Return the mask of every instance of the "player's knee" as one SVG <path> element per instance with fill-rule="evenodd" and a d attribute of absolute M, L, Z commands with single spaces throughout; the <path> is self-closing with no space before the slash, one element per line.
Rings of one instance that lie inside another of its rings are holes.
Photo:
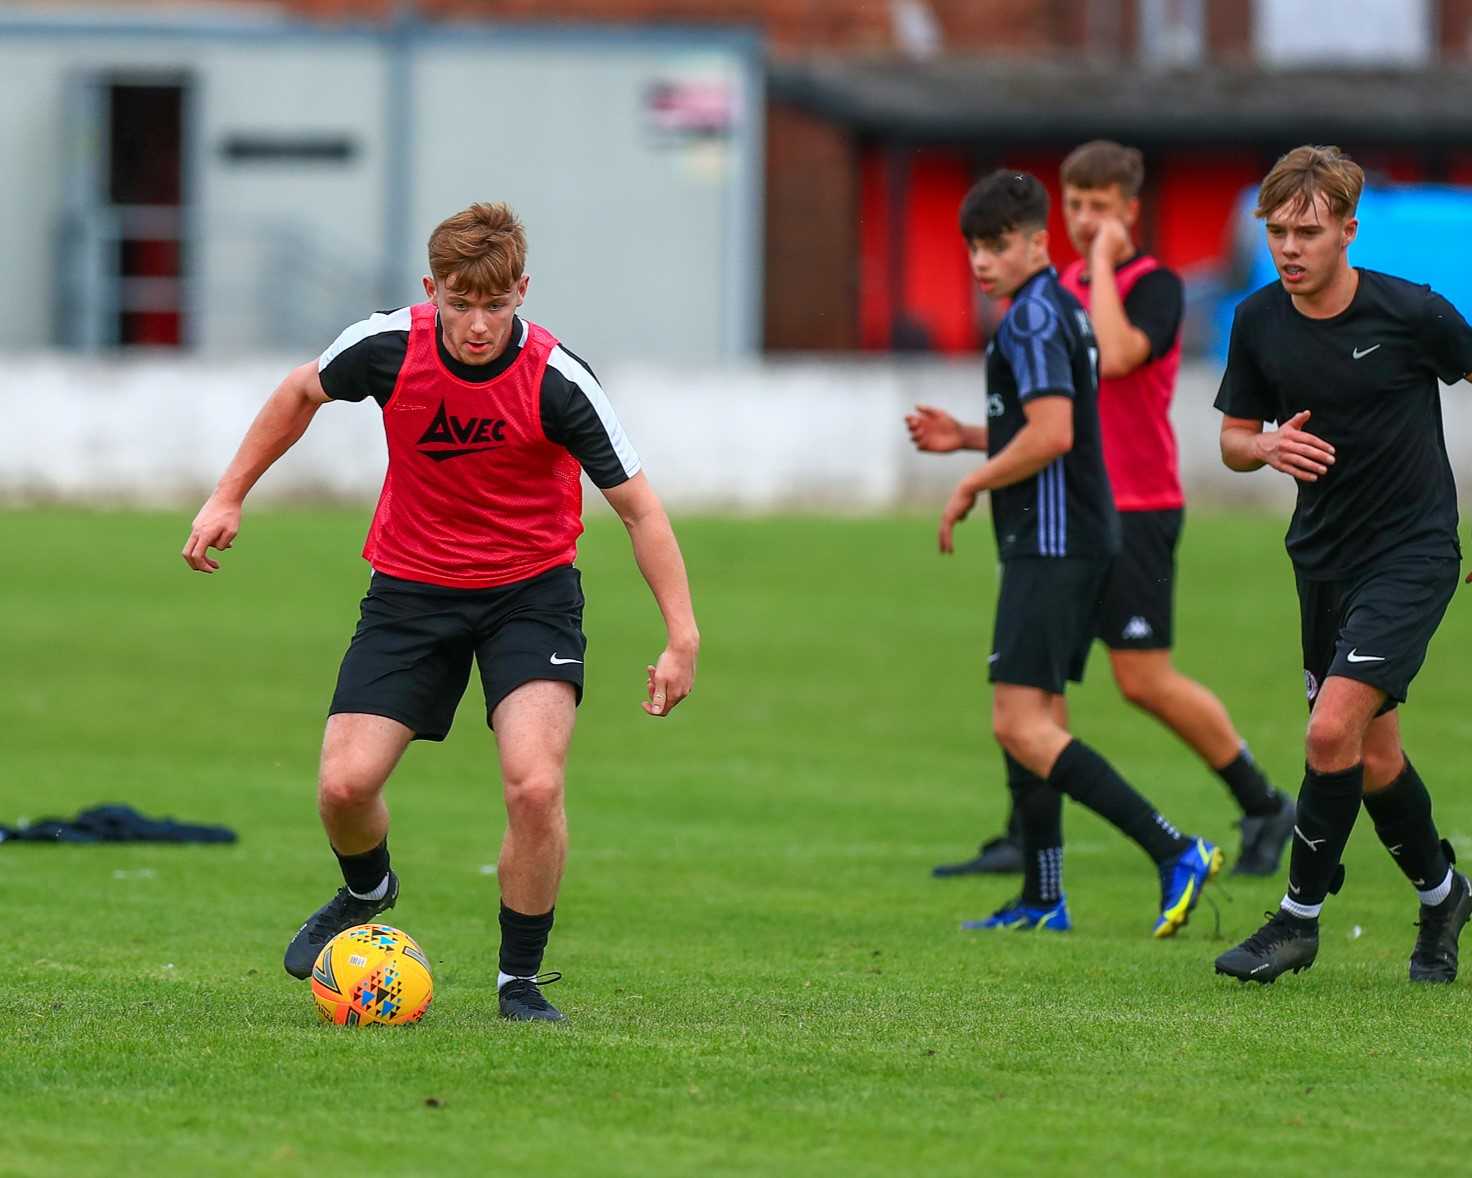
<path fill-rule="evenodd" d="M 1150 678 L 1131 673 L 1116 673 L 1116 680 L 1119 691 L 1123 698 L 1132 705 L 1147 711 L 1152 710 L 1157 693 L 1155 684 Z"/>
<path fill-rule="evenodd" d="M 1150 664 L 1139 665 L 1121 660 L 1114 663 L 1113 670 L 1116 685 L 1121 695 L 1128 703 L 1147 711 L 1153 711 L 1168 686 L 1169 667 Z"/>
<path fill-rule="evenodd" d="M 993 733 L 999 744 L 1007 754 L 1029 769 L 1038 761 L 1040 737 L 1045 729 L 1031 718 L 1005 714 L 993 716 Z"/>
<path fill-rule="evenodd" d="M 318 787 L 319 807 L 324 811 L 333 812 L 356 809 L 374 801 L 381 791 L 383 783 L 379 776 L 347 763 L 323 765 Z"/>
<path fill-rule="evenodd" d="M 1021 740 L 1021 726 L 1015 718 L 1004 713 L 994 711 L 992 722 L 993 735 L 998 743 L 1009 756 L 1021 761 L 1017 750 Z"/>
<path fill-rule="evenodd" d="M 506 780 L 504 792 L 509 821 L 515 825 L 543 825 L 559 818 L 563 809 L 563 784 L 560 776 L 550 773 L 533 773 Z"/>
<path fill-rule="evenodd" d="M 1362 735 L 1346 717 L 1317 707 L 1310 720 L 1306 738 L 1306 754 L 1309 765 L 1317 770 L 1330 771 L 1348 767 L 1360 759 Z"/>
<path fill-rule="evenodd" d="M 1399 749 L 1376 748 L 1367 743 L 1362 751 L 1362 762 L 1366 787 L 1383 788 L 1395 780 L 1403 769 L 1404 759 Z"/>

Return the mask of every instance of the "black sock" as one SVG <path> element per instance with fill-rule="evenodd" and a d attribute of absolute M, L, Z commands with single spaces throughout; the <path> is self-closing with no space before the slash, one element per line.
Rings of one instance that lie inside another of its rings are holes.
<path fill-rule="evenodd" d="M 1169 823 L 1096 752 L 1075 738 L 1060 754 L 1048 778 L 1049 784 L 1106 819 L 1139 845 L 1155 862 L 1161 863 L 1178 855 L 1192 844 Z"/>
<path fill-rule="evenodd" d="M 554 921 L 555 908 L 541 915 L 525 915 L 512 910 L 502 903 L 499 916 L 501 939 L 499 966 L 500 972 L 517 977 L 531 977 L 536 975 L 541 967 L 543 956 Z"/>
<path fill-rule="evenodd" d="M 1360 808 L 1363 789 L 1363 766 L 1357 763 L 1349 769 L 1323 774 L 1307 767 L 1298 799 L 1295 832 L 1290 859 L 1288 898 L 1300 905 L 1320 906 L 1332 889 L 1336 890 L 1341 858 Z"/>
<path fill-rule="evenodd" d="M 1023 904 L 1036 907 L 1053 906 L 1061 897 L 1062 841 L 1061 821 L 1062 794 L 1009 755 L 1004 753 L 1008 774 L 1008 783 L 1013 803 L 1013 813 L 1018 823 L 1024 863 Z"/>
<path fill-rule="evenodd" d="M 1005 751 L 1001 749 L 1004 766 L 1004 776 L 1009 788 L 1009 806 L 1004 835 L 1006 839 L 1019 845 L 1022 843 L 1022 823 L 1017 804 L 1017 793 L 1014 783 L 1014 766 L 1023 773 L 1027 772 L 1021 765 L 1013 760 Z"/>
<path fill-rule="evenodd" d="M 1276 814 L 1281 807 L 1283 799 L 1273 788 L 1254 760 L 1244 743 L 1236 759 L 1215 771 L 1228 788 L 1246 816 L 1255 817 Z"/>
<path fill-rule="evenodd" d="M 343 877 L 349 890 L 360 895 L 371 893 L 383 882 L 389 870 L 390 860 L 386 837 L 378 845 L 365 852 L 345 856 L 332 848 L 339 862 Z"/>
<path fill-rule="evenodd" d="M 1020 844 L 1023 838 L 1023 821 L 1016 804 L 1016 800 L 1014 795 L 1009 811 L 1006 829 L 1006 837 L 1009 841 Z"/>
<path fill-rule="evenodd" d="M 1450 867 L 1432 816 L 1432 800 L 1417 772 L 1407 757 L 1402 773 L 1384 790 L 1364 793 L 1363 805 L 1374 823 L 1377 835 L 1400 869 L 1418 890 L 1425 891 L 1437 888 L 1444 880 Z"/>

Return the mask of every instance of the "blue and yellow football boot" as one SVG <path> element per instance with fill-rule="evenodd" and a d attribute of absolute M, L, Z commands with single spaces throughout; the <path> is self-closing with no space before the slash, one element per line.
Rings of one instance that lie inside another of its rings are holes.
<path fill-rule="evenodd" d="M 994 929 L 1022 931 L 1033 930 L 1044 930 L 1062 933 L 1072 928 L 1065 897 L 1061 896 L 1055 905 L 1047 906 L 1026 906 L 1020 897 L 1000 908 L 988 917 L 982 920 L 962 921 L 962 930 Z"/>
<path fill-rule="evenodd" d="M 1197 837 L 1190 846 L 1174 859 L 1163 864 L 1160 871 L 1162 890 L 1161 910 L 1153 930 L 1154 939 L 1170 938 L 1189 921 L 1190 915 L 1200 898 L 1202 888 L 1217 875 L 1223 864 L 1223 851 L 1207 840 Z"/>

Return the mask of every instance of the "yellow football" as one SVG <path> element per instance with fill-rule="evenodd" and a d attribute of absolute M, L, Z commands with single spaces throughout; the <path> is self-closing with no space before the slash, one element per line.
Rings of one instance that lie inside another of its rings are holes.
<path fill-rule="evenodd" d="M 433 998 L 433 982 L 429 961 L 417 943 L 401 930 L 382 924 L 364 924 L 342 931 L 326 944 L 316 960 L 311 979 L 311 989 L 318 1012 L 325 1022 L 353 1026 L 372 1024 L 401 1025 L 419 1022 Z"/>

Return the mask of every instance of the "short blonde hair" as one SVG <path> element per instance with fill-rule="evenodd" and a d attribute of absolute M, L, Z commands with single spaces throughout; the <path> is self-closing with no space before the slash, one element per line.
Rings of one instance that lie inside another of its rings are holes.
<path fill-rule="evenodd" d="M 524 227 L 508 204 L 478 202 L 440 222 L 428 240 L 428 257 L 431 273 L 436 283 L 461 292 L 486 296 L 510 291 L 524 274 L 527 248 Z"/>
<path fill-rule="evenodd" d="M 1343 221 L 1354 215 L 1364 184 L 1364 170 L 1336 146 L 1303 145 L 1290 151 L 1280 157 L 1260 185 L 1255 216 L 1261 220 L 1283 206 L 1290 205 L 1292 212 L 1300 213 L 1312 207 L 1317 197 L 1322 194 L 1332 215 Z"/>

